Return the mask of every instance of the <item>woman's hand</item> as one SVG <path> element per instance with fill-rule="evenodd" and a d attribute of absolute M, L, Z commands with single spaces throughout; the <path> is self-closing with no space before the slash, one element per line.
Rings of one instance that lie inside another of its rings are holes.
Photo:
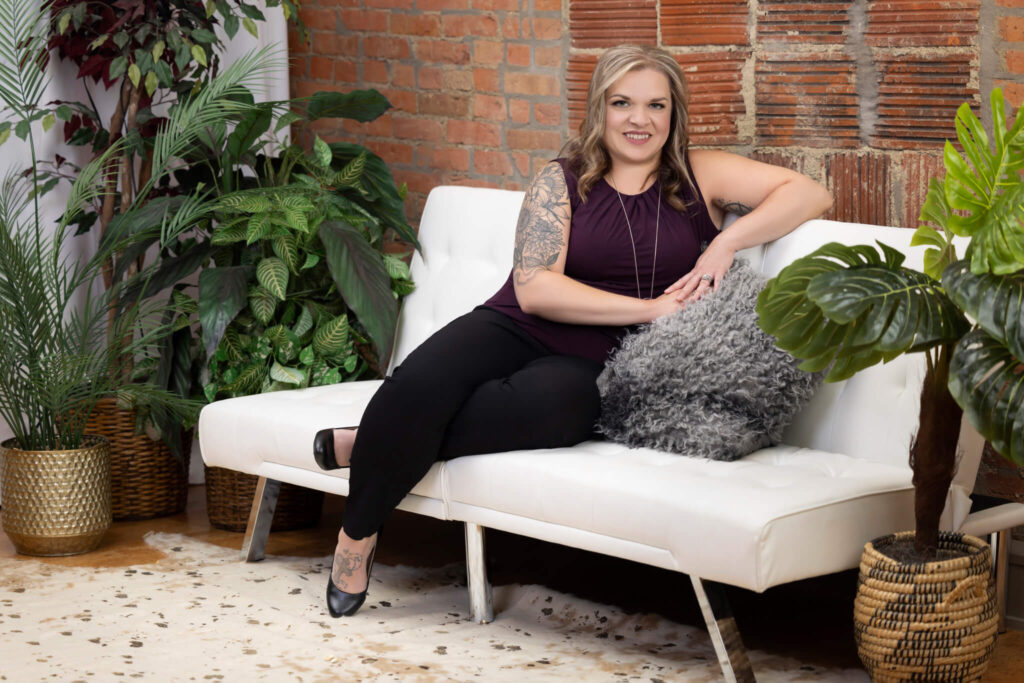
<path fill-rule="evenodd" d="M 683 305 L 697 301 L 710 290 L 716 290 L 734 260 L 735 250 L 729 246 L 723 238 L 724 234 L 720 234 L 711 243 L 698 259 L 693 269 L 665 290 L 666 294 L 673 295 L 678 303 Z"/>
<path fill-rule="evenodd" d="M 666 293 L 656 298 L 648 301 L 650 305 L 650 315 L 649 322 L 658 318 L 676 313 L 682 310 L 686 306 L 676 300 L 676 296 L 671 293 Z"/>

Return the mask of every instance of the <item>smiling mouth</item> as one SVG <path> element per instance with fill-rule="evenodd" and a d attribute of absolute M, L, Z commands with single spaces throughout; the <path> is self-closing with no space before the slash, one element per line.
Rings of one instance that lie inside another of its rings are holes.
<path fill-rule="evenodd" d="M 645 142 L 652 136 L 648 133 L 624 133 L 624 137 L 625 137 L 632 142 L 640 143 Z"/>

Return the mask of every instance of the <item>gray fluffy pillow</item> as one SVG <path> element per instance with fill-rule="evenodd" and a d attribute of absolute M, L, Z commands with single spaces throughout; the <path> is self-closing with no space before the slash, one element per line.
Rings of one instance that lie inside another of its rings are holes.
<path fill-rule="evenodd" d="M 811 374 L 798 369 L 798 361 L 774 345 L 773 338 L 758 327 L 754 304 L 766 280 L 743 261 L 735 262 L 717 291 L 673 315 L 665 316 L 627 336 L 598 379 L 603 405 L 598 430 L 613 441 L 710 459 L 733 460 L 780 441 L 782 432 L 820 385 L 822 373 Z"/>

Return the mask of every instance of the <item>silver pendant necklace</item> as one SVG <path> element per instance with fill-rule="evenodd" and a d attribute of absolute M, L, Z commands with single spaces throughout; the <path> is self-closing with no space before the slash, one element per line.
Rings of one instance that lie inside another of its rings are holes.
<path fill-rule="evenodd" d="M 634 238 L 629 220 L 622 197 L 612 179 L 611 185 L 616 192 L 627 226 L 631 242 L 636 279 L 637 291 L 637 298 L 642 299 L 640 287 L 638 261 Z M 656 223 L 654 252 L 652 264 L 652 272 L 649 299 L 653 299 L 653 295 L 656 267 L 659 229 L 660 225 L 660 212 L 662 200 L 660 192 L 660 182 L 659 180 L 658 197 L 658 207 L 656 217 Z"/>

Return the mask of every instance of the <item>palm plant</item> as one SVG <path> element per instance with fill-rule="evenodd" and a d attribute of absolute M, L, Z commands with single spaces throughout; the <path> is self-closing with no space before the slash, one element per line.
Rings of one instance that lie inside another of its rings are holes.
<path fill-rule="evenodd" d="M 926 245 L 923 273 L 903 266 L 904 255 L 888 246 L 847 246 L 832 242 L 787 266 L 765 287 L 756 304 L 762 329 L 776 337 L 778 345 L 804 361 L 800 367 L 809 371 L 829 370 L 825 381 L 842 381 L 864 368 L 906 353 L 925 352 L 927 372 L 921 398 L 920 426 L 910 452 L 915 498 L 915 551 L 924 558 L 935 557 L 939 520 L 955 470 L 957 436 L 963 412 L 996 451 L 1018 464 L 1024 464 L 1024 181 L 1024 106 L 1008 124 L 1001 90 L 991 93 L 993 134 L 991 138 L 965 102 L 956 113 L 956 129 L 964 157 L 947 141 L 944 153 L 945 179 L 932 179 L 912 245 Z M 953 235 L 970 238 L 963 260 L 958 258 Z"/>
<path fill-rule="evenodd" d="M 26 176 L 9 175 L 0 186 L 0 399 L 0 416 L 10 425 L 19 446 L 26 449 L 77 447 L 87 418 L 99 398 L 116 394 L 141 398 L 177 415 L 197 407 L 149 384 L 122 384 L 123 367 L 161 342 L 169 328 L 162 322 L 165 306 L 149 297 L 155 293 L 148 270 L 97 294 L 93 286 L 110 255 L 133 248 L 139 233 L 154 230 L 167 241 L 213 210 L 214 202 L 200 193 L 185 199 L 177 213 L 164 213 L 158 220 L 136 203 L 123 210 L 115 229 L 107 232 L 94 257 L 80 260 L 63 253 L 72 225 L 83 209 L 102 197 L 109 160 L 122 151 L 118 142 L 83 168 L 73 184 L 63 214 L 53 229 L 45 225 L 39 210 L 40 178 L 36 171 L 35 123 L 41 121 L 44 133 L 54 124 L 54 112 L 39 104 L 46 86 L 48 3 L 36 8 L 34 0 L 0 0 L 0 22 L 11 30 L 0 32 L 0 97 L 10 118 L 0 124 L 0 143 L 13 131 L 28 142 L 33 165 Z M 188 101 L 174 108 L 154 141 L 152 177 L 135 197 L 144 197 L 149 186 L 169 174 L 175 162 L 214 124 L 245 112 L 246 105 L 236 101 L 239 90 L 277 66 L 277 59 L 268 49 L 239 60 Z M 109 310 L 122 311 L 108 331 L 107 318 Z"/>

